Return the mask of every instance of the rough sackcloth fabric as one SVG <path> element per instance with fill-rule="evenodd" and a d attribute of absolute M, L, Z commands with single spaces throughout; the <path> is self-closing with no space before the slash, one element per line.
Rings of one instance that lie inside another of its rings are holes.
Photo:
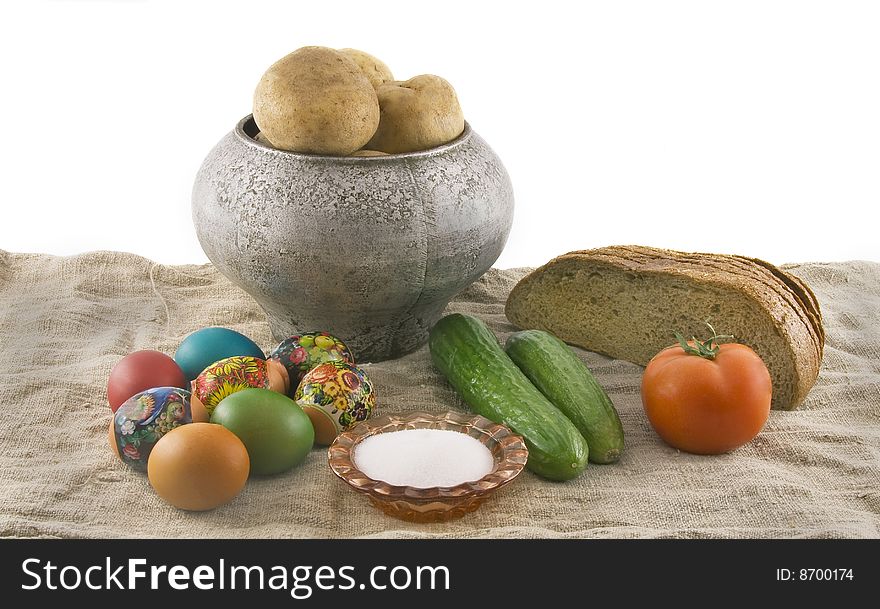
<path fill-rule="evenodd" d="M 549 483 L 527 471 L 473 513 L 450 523 L 414 524 L 387 517 L 331 474 L 324 449 L 314 449 L 303 466 L 276 477 L 251 479 L 236 500 L 211 512 L 189 513 L 166 505 L 152 490 L 145 476 L 128 468 L 109 452 L 106 433 L 110 415 L 104 391 L 111 366 L 131 350 L 156 349 L 172 354 L 183 337 L 202 326 L 223 325 L 245 333 L 267 350 L 275 346 L 263 314 L 253 300 L 209 266 L 164 266 L 128 253 L 98 252 L 69 257 L 0 253 L 0 413 L 0 537 L 39 537 L 635 537 L 880 537 L 880 264 L 864 262 L 797 264 L 786 267 L 810 284 L 820 300 L 827 330 L 827 346 L 818 382 L 798 412 L 773 412 L 758 439 L 726 456 L 702 457 L 681 453 L 663 444 L 650 428 L 639 402 L 640 366 L 577 350 L 608 392 L 622 417 L 628 450 L 617 465 L 590 466 L 582 477 L 565 483 Z M 380 412 L 466 410 L 465 405 L 432 367 L 426 347 L 405 357 L 364 367 L 376 384 Z M 526 270 L 492 270 L 449 304 L 449 312 L 467 312 L 485 319 L 502 340 L 514 329 L 502 312 L 507 293 Z"/>

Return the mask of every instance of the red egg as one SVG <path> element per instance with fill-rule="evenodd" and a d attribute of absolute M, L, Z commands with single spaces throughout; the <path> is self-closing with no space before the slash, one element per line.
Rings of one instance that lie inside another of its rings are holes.
<path fill-rule="evenodd" d="M 178 387 L 187 390 L 187 384 L 183 371 L 172 358 L 162 352 L 151 350 L 142 350 L 127 355 L 115 365 L 110 374 L 107 389 L 107 395 L 110 408 L 114 413 L 127 400 L 134 395 L 148 389 L 158 387 Z"/>

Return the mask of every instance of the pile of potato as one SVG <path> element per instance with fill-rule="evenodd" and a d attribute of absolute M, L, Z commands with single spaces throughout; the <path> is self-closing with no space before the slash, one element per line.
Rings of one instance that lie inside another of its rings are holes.
<path fill-rule="evenodd" d="M 454 89 L 445 79 L 432 75 L 420 75 L 405 81 L 395 81 L 390 69 L 380 60 L 360 50 L 311 46 L 298 49 L 275 63 L 265 72 L 257 86 L 254 97 L 253 116 L 260 130 L 259 140 L 279 149 L 304 153 L 343 156 L 375 156 L 424 150 L 446 143 L 458 137 L 464 131 L 464 118 Z"/>

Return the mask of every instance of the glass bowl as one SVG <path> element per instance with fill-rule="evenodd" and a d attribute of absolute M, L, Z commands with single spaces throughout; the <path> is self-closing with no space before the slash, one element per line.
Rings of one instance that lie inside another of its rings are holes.
<path fill-rule="evenodd" d="M 412 412 L 398 415 L 388 415 L 364 421 L 338 436 L 329 448 L 329 464 L 335 474 L 358 492 L 366 494 L 373 504 L 390 516 L 417 522 L 440 522 L 460 517 L 474 510 L 495 491 L 513 480 L 522 470 L 528 458 L 528 450 L 522 438 L 503 425 L 495 423 L 479 415 L 454 412 L 435 414 L 423 412 Z M 485 445 L 493 455 L 494 466 L 490 473 L 478 480 L 449 487 L 420 488 L 407 486 L 397 486 L 368 477 L 355 466 L 353 456 L 357 444 L 365 438 L 376 434 L 410 429 L 435 429 L 450 430 L 468 434 Z"/>

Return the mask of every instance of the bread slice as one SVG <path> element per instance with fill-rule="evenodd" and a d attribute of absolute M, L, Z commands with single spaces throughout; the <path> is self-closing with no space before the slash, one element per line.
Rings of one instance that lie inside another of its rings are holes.
<path fill-rule="evenodd" d="M 695 254 L 638 246 L 615 246 L 574 252 L 558 257 L 523 278 L 513 289 L 506 302 L 507 319 L 520 328 L 537 328 L 552 332 L 570 344 L 645 366 L 659 350 L 676 343 L 674 331 L 689 337 L 708 338 L 707 320 L 720 335 L 727 334 L 754 349 L 767 365 L 773 382 L 772 407 L 792 410 L 801 404 L 818 376 L 824 344 L 824 334 L 818 302 L 809 287 L 799 279 L 766 262 L 748 257 L 713 254 Z"/>

